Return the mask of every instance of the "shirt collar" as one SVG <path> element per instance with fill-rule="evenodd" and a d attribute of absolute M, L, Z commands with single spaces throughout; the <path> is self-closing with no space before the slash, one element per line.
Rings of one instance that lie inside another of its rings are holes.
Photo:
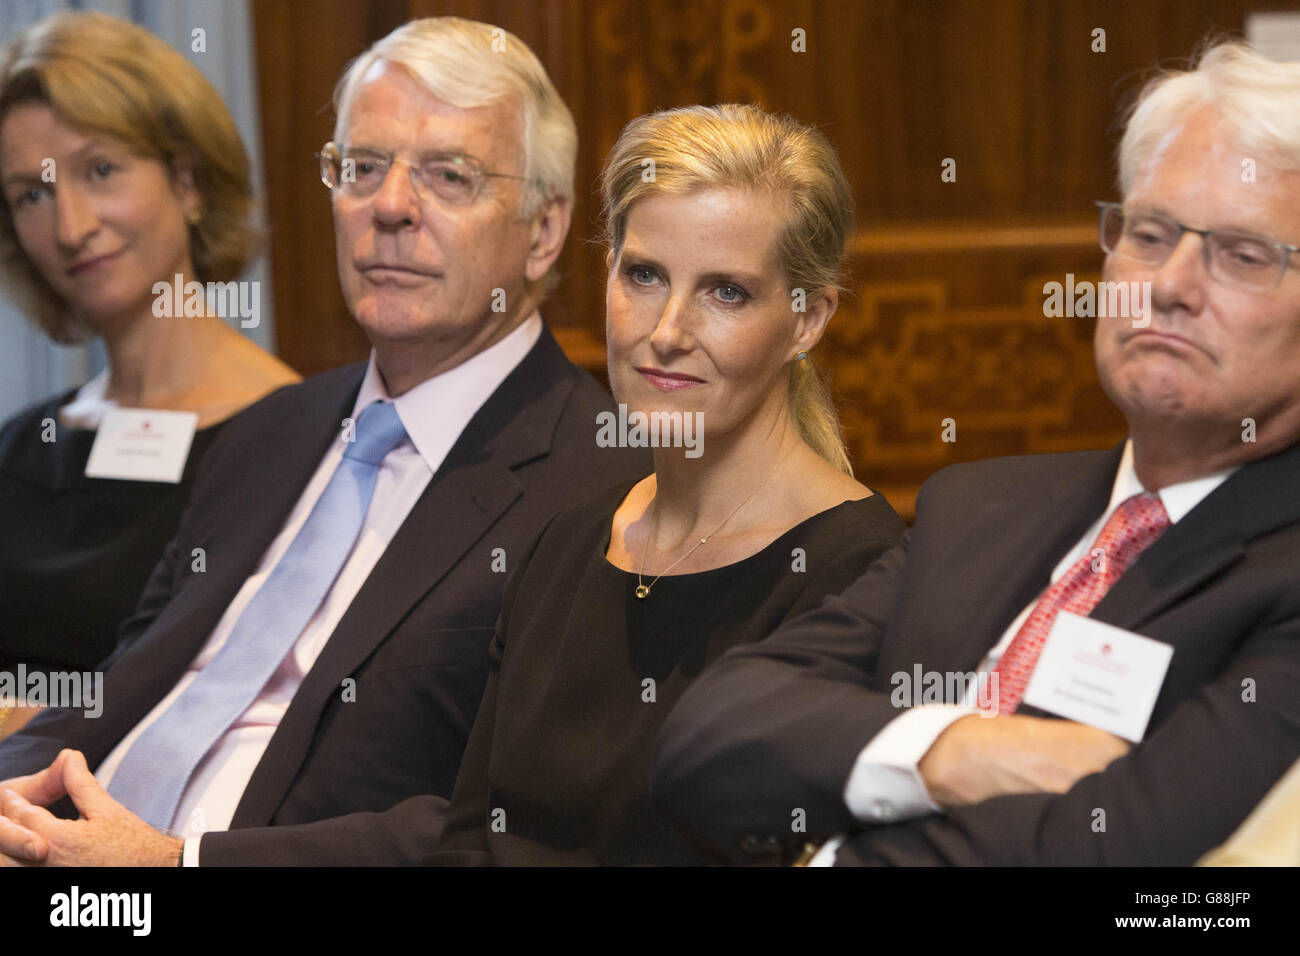
<path fill-rule="evenodd" d="M 64 405 L 59 411 L 59 417 L 64 424 L 74 428 L 89 429 L 98 429 L 105 413 L 118 407 L 117 401 L 106 398 L 106 392 L 110 370 L 106 368 L 79 389 L 71 401 Z"/>
<path fill-rule="evenodd" d="M 1234 466 L 1198 478 L 1163 487 L 1157 492 L 1169 518 L 1171 524 L 1178 522 L 1215 489 L 1240 466 Z M 1110 502 L 1105 517 L 1109 516 L 1125 499 L 1146 492 L 1136 474 L 1133 462 L 1132 439 L 1128 438 L 1125 443 Z"/>
<path fill-rule="evenodd" d="M 423 382 L 394 399 L 389 394 L 376 365 L 376 352 L 372 349 L 365 374 L 353 410 L 354 421 L 371 402 L 380 400 L 392 402 L 412 444 L 432 472 L 436 472 L 459 436 L 476 412 L 534 346 L 544 328 L 540 314 L 535 312 L 499 341 L 456 366 Z"/>

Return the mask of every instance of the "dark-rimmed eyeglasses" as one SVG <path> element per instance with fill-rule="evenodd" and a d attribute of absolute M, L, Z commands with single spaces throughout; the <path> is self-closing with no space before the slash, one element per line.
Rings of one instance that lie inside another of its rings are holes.
<path fill-rule="evenodd" d="M 475 201 L 486 179 L 495 178 L 525 181 L 526 177 L 485 171 L 474 158 L 458 154 L 436 154 L 423 157 L 415 162 L 396 159 L 394 154 L 359 148 L 342 147 L 328 141 L 318 153 L 321 180 L 329 188 L 350 196 L 367 197 L 378 191 L 394 164 L 407 164 L 413 188 L 422 200 L 429 201 L 435 198 L 451 205 L 468 205 Z"/>
<path fill-rule="evenodd" d="M 1300 251 L 1300 247 L 1260 236 L 1230 231 L 1195 229 L 1156 212 L 1125 212 L 1121 203 L 1098 201 L 1100 245 L 1103 251 L 1130 260 L 1157 267 L 1167 261 L 1186 232 L 1201 235 L 1205 267 L 1211 277 L 1227 285 L 1258 291 L 1275 288 L 1281 281 L 1289 264 L 1290 255 Z"/>

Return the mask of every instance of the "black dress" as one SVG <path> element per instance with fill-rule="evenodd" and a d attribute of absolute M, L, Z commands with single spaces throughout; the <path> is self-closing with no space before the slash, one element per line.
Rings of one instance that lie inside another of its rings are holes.
<path fill-rule="evenodd" d="M 905 525 L 881 495 L 843 503 L 807 519 L 752 556 L 718 569 L 660 578 L 646 600 L 634 597 L 637 575 L 616 568 L 606 560 L 613 514 L 633 484 L 625 484 L 585 506 L 557 516 L 510 578 L 492 650 L 492 671 L 458 776 L 439 850 L 426 861 L 434 865 L 639 864 L 699 864 L 707 861 L 651 805 L 648 789 L 653 743 L 672 706 L 703 668 L 732 646 L 764 639 L 786 619 L 817 606 L 826 595 L 840 592 L 900 539 Z"/>
<path fill-rule="evenodd" d="M 133 611 L 150 574 L 177 529 L 201 457 L 219 433 L 225 422 L 195 432 L 180 484 L 89 478 L 84 473 L 96 430 L 70 427 L 59 420 L 59 409 L 74 397 L 75 390 L 23 411 L 0 428 L 0 606 L 0 670 L 13 671 L 20 661 L 29 670 L 91 670 L 114 650 L 116 629 Z M 55 441 L 42 441 L 44 419 L 56 421 Z"/>

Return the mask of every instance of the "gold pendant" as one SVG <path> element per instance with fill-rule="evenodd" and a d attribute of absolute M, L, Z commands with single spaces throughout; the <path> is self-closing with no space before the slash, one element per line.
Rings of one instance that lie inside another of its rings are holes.
<path fill-rule="evenodd" d="M 635 594 L 638 599 L 644 599 L 649 595 L 650 591 L 649 586 L 639 584 L 635 590 Z"/>

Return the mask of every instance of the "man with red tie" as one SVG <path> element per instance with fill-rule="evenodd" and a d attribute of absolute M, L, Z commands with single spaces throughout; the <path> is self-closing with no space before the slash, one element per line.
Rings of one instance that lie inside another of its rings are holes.
<path fill-rule="evenodd" d="M 779 862 L 817 844 L 816 864 L 1189 864 L 1230 835 L 1300 753 L 1300 329 L 1300 63 L 1270 63 L 1240 44 L 1220 44 L 1188 72 L 1166 73 L 1150 84 L 1130 118 L 1118 155 L 1124 203 L 1099 203 L 1106 281 L 1151 283 L 1143 313 L 1097 319 L 1094 350 L 1103 387 L 1126 417 L 1130 437 L 1110 451 L 998 459 L 948 468 L 929 479 L 917 499 L 916 523 L 904 540 L 844 592 L 761 642 L 733 650 L 697 681 L 669 718 L 658 743 L 653 795 L 685 828 L 730 861 Z"/>

